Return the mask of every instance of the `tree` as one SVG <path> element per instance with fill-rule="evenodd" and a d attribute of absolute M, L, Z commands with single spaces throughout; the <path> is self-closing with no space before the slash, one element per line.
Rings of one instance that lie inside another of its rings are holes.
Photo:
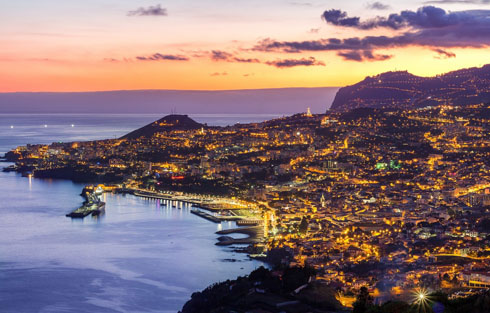
<path fill-rule="evenodd" d="M 304 217 L 303 217 L 299 225 L 298 230 L 300 233 L 305 234 L 306 234 L 308 227 L 308 222 L 306 218 Z"/>
<path fill-rule="evenodd" d="M 286 269 L 283 274 L 282 279 L 284 288 L 288 293 L 303 285 L 308 283 L 310 277 L 316 275 L 316 271 L 312 268 L 307 266 L 308 267 L 291 267 Z"/>
<path fill-rule="evenodd" d="M 365 313 L 372 305 L 373 307 L 373 298 L 369 293 L 368 289 L 365 287 L 361 287 L 359 292 L 353 305 L 353 313 Z"/>
<path fill-rule="evenodd" d="M 448 282 L 451 280 L 449 274 L 447 273 L 445 273 L 442 278 L 444 280 Z"/>

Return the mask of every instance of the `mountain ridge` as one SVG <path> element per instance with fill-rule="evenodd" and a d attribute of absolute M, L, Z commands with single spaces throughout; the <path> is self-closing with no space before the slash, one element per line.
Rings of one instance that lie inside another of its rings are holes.
<path fill-rule="evenodd" d="M 431 77 L 423 77 L 414 75 L 406 71 L 396 71 L 386 72 L 373 76 L 369 76 L 356 84 L 340 88 L 329 110 L 336 111 L 347 111 L 361 107 L 382 108 L 415 108 L 441 104 L 456 105 L 465 105 L 476 104 L 490 101 L 490 63 L 481 67 L 466 68 Z"/>

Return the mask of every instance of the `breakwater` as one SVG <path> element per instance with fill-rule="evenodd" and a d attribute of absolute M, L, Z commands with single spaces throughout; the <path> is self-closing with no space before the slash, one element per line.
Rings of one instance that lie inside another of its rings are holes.
<path fill-rule="evenodd" d="M 221 219 L 218 218 L 208 213 L 204 212 L 200 210 L 194 209 L 192 209 L 191 212 L 192 213 L 196 215 L 206 219 L 213 222 L 217 223 L 221 223 Z"/>
<path fill-rule="evenodd" d="M 222 235 L 221 240 L 215 245 L 224 246 L 236 244 L 249 244 L 258 243 L 262 241 L 264 237 L 264 231 L 263 227 L 242 227 L 240 228 L 236 228 L 224 230 L 216 232 L 216 234 Z M 226 235 L 234 234 L 235 233 L 245 234 L 250 237 L 236 239 Z"/>

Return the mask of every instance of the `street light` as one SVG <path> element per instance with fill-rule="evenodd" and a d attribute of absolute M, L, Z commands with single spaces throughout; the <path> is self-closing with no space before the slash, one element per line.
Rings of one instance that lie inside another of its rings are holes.
<path fill-rule="evenodd" d="M 417 312 L 426 312 L 430 301 L 428 291 L 425 289 L 420 289 L 415 291 L 414 296 L 414 304 L 416 304 L 418 308 L 417 307 Z"/>

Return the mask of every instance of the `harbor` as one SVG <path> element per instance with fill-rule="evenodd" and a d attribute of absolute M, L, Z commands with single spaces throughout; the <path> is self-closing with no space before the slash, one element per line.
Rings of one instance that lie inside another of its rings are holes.
<path fill-rule="evenodd" d="M 122 188 L 118 186 L 107 186 L 101 184 L 97 185 L 88 185 L 84 187 L 81 194 L 86 200 L 82 206 L 65 216 L 75 218 L 83 218 L 89 215 L 96 216 L 104 213 L 105 203 L 101 201 L 99 197 L 105 192 L 120 194 L 129 194 L 140 198 L 152 200 L 161 201 L 161 205 L 180 209 L 179 202 L 191 205 L 190 213 L 197 216 L 214 223 L 219 224 L 223 222 L 235 222 L 237 227 L 216 232 L 219 236 L 216 245 L 225 246 L 236 244 L 254 244 L 262 241 L 264 237 L 264 220 L 261 213 L 249 204 L 229 198 L 170 192 L 157 192 L 136 188 Z M 248 235 L 248 237 L 236 239 L 227 235 L 238 233 Z"/>
<path fill-rule="evenodd" d="M 85 185 L 62 180 L 32 179 L 30 185 L 28 179 L 12 173 L 0 172 L 0 181 L 4 189 L 3 213 L 0 223 L 3 235 L 1 239 L 2 258 L 14 261 L 12 265 L 4 263 L 2 278 L 4 297 L 0 306 L 2 312 L 53 312 L 54 303 L 60 303 L 67 311 L 104 312 L 105 308 L 95 306 L 87 302 L 87 298 L 98 299 L 115 307 L 120 303 L 130 312 L 177 312 L 193 292 L 217 281 L 223 281 L 246 275 L 264 263 L 248 258 L 247 253 L 236 253 L 220 246 L 216 246 L 218 225 L 190 213 L 191 205 L 177 204 L 183 209 L 173 208 L 169 205 L 158 207 L 157 200 L 147 201 L 141 198 L 108 191 L 101 198 L 105 203 L 105 215 L 97 220 L 90 215 L 83 218 L 70 218 L 64 216 L 81 206 L 84 199 L 79 195 Z M 132 297 L 113 298 L 100 290 L 94 283 L 100 282 L 110 290 L 132 289 Z M 121 274 L 129 271 L 146 280 L 121 278 Z M 159 287 L 168 281 L 176 282 L 171 290 Z M 30 199 L 36 197 L 29 205 L 19 205 L 19 199 Z M 17 287 L 12 289 L 7 287 L 10 282 Z M 32 268 L 26 268 L 26 262 L 32 263 Z M 25 294 L 29 294 L 29 301 L 25 301 Z M 224 223 L 223 227 L 233 226 Z M 63 280 L 62 284 L 53 283 Z M 182 279 L 190 276 L 194 279 Z M 69 307 L 67 301 L 73 301 Z"/>

